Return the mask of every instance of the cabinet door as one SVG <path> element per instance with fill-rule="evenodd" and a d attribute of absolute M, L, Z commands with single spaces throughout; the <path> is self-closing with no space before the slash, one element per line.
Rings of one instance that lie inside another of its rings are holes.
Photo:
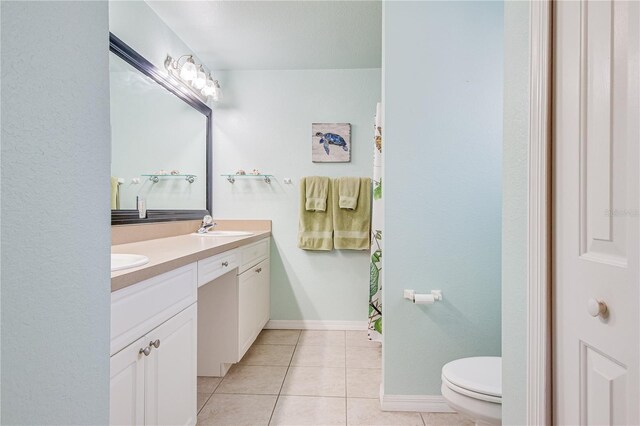
<path fill-rule="evenodd" d="M 159 341 L 158 348 L 153 347 L 150 355 L 146 360 L 146 372 L 145 419 L 147 425 L 192 425 L 196 423 L 197 405 L 196 399 L 197 361 L 197 309 L 195 303 L 149 333 L 147 344 Z"/>
<path fill-rule="evenodd" d="M 269 310 L 269 260 L 267 259 L 238 276 L 238 291 L 239 357 L 240 359 L 251 345 L 266 322 L 265 315 L 268 320 Z"/>
<path fill-rule="evenodd" d="M 147 346 L 147 338 L 143 337 L 115 354 L 110 359 L 110 425 L 144 425 L 144 418 L 145 372 L 146 356 L 139 351 Z"/>
<path fill-rule="evenodd" d="M 259 333 L 269 320 L 270 314 L 270 277 L 269 258 L 259 264 L 256 269 L 261 271 L 258 274 L 258 281 L 259 279 L 256 301 L 256 309 L 258 310 L 257 321 L 255 325 L 256 333 Z"/>

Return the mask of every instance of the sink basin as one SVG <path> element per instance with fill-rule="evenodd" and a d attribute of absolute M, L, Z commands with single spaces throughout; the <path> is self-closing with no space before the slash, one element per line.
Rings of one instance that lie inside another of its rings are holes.
<path fill-rule="evenodd" d="M 202 234 L 196 233 L 193 235 L 197 235 L 203 237 L 230 237 L 245 236 L 249 236 L 254 235 L 254 234 L 250 232 L 240 231 L 212 231 Z"/>
<path fill-rule="evenodd" d="M 115 254 L 111 253 L 111 272 L 135 267 L 144 265 L 149 262 L 149 258 L 147 256 L 134 254 Z"/>

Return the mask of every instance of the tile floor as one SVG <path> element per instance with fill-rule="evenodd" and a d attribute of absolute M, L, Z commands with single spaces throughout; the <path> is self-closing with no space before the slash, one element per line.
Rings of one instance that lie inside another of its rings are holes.
<path fill-rule="evenodd" d="M 379 407 L 379 396 L 381 357 L 380 345 L 367 339 L 366 331 L 327 331 L 263 330 L 254 344 L 245 355 L 241 362 L 233 366 L 225 378 L 198 377 L 198 425 L 395 425 L 439 426 L 446 425 L 472 426 L 472 423 L 455 414 L 418 413 L 414 412 L 382 412 Z"/>

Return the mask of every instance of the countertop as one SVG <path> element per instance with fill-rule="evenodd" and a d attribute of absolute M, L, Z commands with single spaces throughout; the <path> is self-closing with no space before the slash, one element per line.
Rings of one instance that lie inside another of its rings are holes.
<path fill-rule="evenodd" d="M 150 262 L 140 267 L 111 272 L 111 291 L 113 292 L 150 278 L 186 265 L 193 262 L 267 238 L 272 234 L 270 230 L 246 230 L 255 234 L 249 236 L 227 237 L 205 237 L 189 234 L 116 245 L 112 245 L 112 253 L 140 254 L 149 257 Z"/>

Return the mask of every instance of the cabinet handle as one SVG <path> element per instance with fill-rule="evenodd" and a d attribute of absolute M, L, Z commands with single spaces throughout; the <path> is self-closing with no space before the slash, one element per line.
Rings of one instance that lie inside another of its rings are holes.
<path fill-rule="evenodd" d="M 224 261 L 223 263 L 222 261 L 222 266 L 224 267 L 228 267 L 228 261 Z"/>
<path fill-rule="evenodd" d="M 160 339 L 156 339 L 155 341 L 152 341 L 148 344 L 151 346 L 156 347 L 154 348 L 159 348 L 160 344 Z"/>
<path fill-rule="evenodd" d="M 144 354 L 145 356 L 149 356 L 150 352 L 151 352 L 151 348 L 148 346 L 144 348 L 142 348 L 139 350 L 139 354 Z"/>
<path fill-rule="evenodd" d="M 256 271 L 258 273 L 260 273 L 262 270 L 262 268 L 257 268 Z"/>

